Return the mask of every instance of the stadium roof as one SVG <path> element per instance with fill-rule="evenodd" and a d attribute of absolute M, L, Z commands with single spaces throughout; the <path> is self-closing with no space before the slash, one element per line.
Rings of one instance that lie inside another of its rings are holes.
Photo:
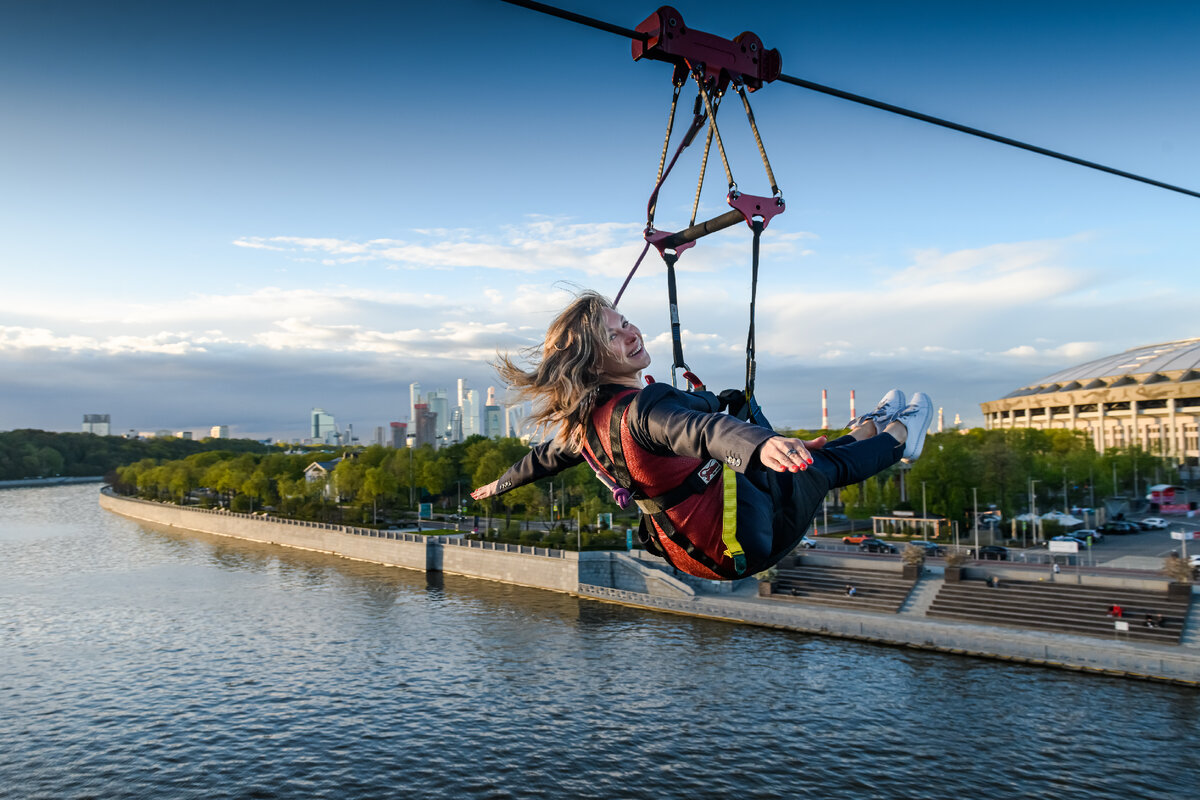
<path fill-rule="evenodd" d="M 1128 385 L 1200 380 L 1200 337 L 1178 341 L 1142 346 L 1062 370 L 1008 394 L 1006 398 L 1050 392 Z"/>

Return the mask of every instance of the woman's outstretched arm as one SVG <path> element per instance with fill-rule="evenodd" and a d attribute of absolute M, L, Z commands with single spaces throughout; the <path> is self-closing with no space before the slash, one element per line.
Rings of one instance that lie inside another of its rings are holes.
<path fill-rule="evenodd" d="M 583 456 L 562 450 L 554 439 L 533 447 L 527 455 L 511 467 L 498 479 L 476 489 L 471 493 L 474 499 L 479 500 L 498 495 L 548 476 L 555 474 L 583 462 Z"/>

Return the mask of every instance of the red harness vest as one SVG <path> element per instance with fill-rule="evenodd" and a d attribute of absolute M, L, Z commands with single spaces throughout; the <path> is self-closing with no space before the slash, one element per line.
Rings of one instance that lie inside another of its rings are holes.
<path fill-rule="evenodd" d="M 585 449 L 605 470 L 614 482 L 630 491 L 644 513 L 638 535 L 647 549 L 662 555 L 669 563 L 686 573 L 706 579 L 735 579 L 745 576 L 744 556 L 739 562 L 730 554 L 722 537 L 722 516 L 724 501 L 724 480 L 721 462 L 680 456 L 662 456 L 646 451 L 637 444 L 629 429 L 627 417 L 629 405 L 638 392 L 632 389 L 616 395 L 593 410 Z"/>

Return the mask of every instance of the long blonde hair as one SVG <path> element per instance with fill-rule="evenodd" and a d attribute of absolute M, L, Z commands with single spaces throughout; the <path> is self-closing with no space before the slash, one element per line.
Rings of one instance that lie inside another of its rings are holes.
<path fill-rule="evenodd" d="M 608 333 L 602 310 L 615 308 L 610 301 L 595 291 L 584 290 L 550 323 L 543 343 L 522 352 L 533 365 L 528 371 L 515 364 L 507 355 L 499 355 L 495 366 L 500 376 L 521 399 L 532 400 L 534 405 L 530 421 L 536 429 L 551 429 L 561 445 L 574 452 L 580 451 L 586 438 L 586 427 L 594 409 L 603 358 L 608 349 Z"/>

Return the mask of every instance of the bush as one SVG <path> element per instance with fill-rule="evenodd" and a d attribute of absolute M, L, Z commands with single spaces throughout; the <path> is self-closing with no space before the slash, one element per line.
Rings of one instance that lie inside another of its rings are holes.
<path fill-rule="evenodd" d="M 247 495 L 241 494 L 237 494 L 232 499 L 230 503 L 230 510 L 235 512 L 244 513 L 249 512 L 253 510 L 253 499 Z"/>
<path fill-rule="evenodd" d="M 926 552 L 925 548 L 915 545 L 910 544 L 905 546 L 901 554 L 903 564 L 911 566 L 923 566 L 926 558 Z"/>
<path fill-rule="evenodd" d="M 1163 574 L 1172 581 L 1179 583 L 1190 583 L 1192 579 L 1192 569 L 1189 564 L 1185 561 L 1176 553 L 1172 553 L 1164 559 Z"/>

